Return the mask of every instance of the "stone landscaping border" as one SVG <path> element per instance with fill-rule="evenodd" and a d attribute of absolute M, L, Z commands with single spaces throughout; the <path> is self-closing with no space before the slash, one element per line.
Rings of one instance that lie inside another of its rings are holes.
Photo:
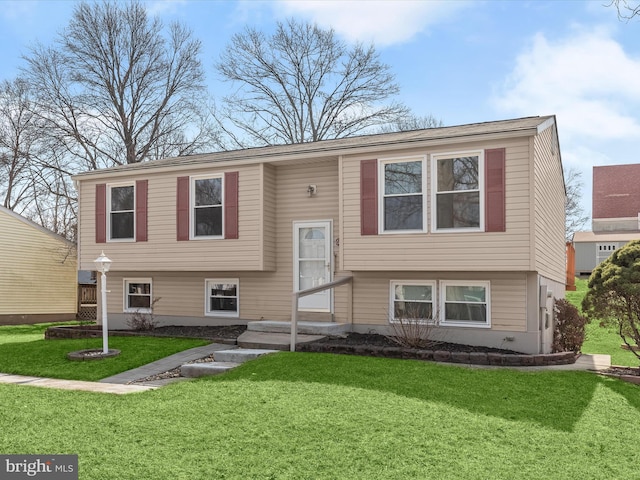
<path fill-rule="evenodd" d="M 73 325 L 71 326 L 64 326 L 48 327 L 45 331 L 45 339 L 68 339 L 91 338 L 102 338 L 102 327 L 99 325 Z M 150 331 L 138 332 L 123 330 L 109 330 L 108 335 L 111 337 L 120 336 L 125 337 L 132 336 L 175 337 L 175 335 L 169 335 Z M 234 339 L 219 337 L 207 337 L 206 339 L 201 337 L 180 337 L 183 338 L 189 338 L 205 340 L 209 340 L 213 342 L 218 343 L 234 345 L 238 342 Z"/>
<path fill-rule="evenodd" d="M 566 352 L 547 354 L 537 354 L 533 355 L 474 352 L 454 352 L 438 350 L 420 350 L 395 347 L 336 345 L 317 343 L 301 344 L 297 347 L 298 351 L 318 353 L 324 353 L 345 354 L 431 361 L 464 364 L 503 366 L 533 366 L 541 366 L 574 364 L 580 355 L 573 352 Z"/>

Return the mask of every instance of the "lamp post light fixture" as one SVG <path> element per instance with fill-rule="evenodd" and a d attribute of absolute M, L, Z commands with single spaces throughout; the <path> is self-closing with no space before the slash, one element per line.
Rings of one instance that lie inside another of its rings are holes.
<path fill-rule="evenodd" d="M 103 354 L 109 354 L 108 341 L 108 324 L 107 313 L 106 296 L 107 292 L 106 287 L 106 274 L 109 270 L 112 262 L 102 251 L 100 256 L 93 261 L 96 266 L 96 270 L 101 273 L 101 296 L 103 343 Z"/>

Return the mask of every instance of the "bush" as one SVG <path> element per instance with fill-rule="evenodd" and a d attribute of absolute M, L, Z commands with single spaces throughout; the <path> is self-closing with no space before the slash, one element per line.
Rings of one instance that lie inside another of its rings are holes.
<path fill-rule="evenodd" d="M 437 317 L 439 319 L 437 312 L 432 312 L 429 318 L 423 318 L 423 313 L 417 308 L 410 306 L 402 310 L 394 312 L 393 316 L 390 314 L 390 323 L 392 334 L 386 337 L 403 347 L 420 349 L 432 347 L 439 342 L 432 340 L 433 331 L 438 325 Z"/>
<path fill-rule="evenodd" d="M 161 299 L 159 297 L 153 299 L 151 303 L 150 311 L 148 313 L 137 310 L 133 313 L 132 313 L 127 321 L 127 325 L 131 330 L 138 331 L 152 331 L 157 327 L 158 323 L 155 318 L 153 311 L 156 303 Z"/>
<path fill-rule="evenodd" d="M 583 345 L 585 338 L 585 329 L 588 322 L 586 318 L 580 315 L 578 309 L 565 299 L 556 299 L 554 303 L 554 313 L 555 321 L 554 334 L 552 348 L 553 352 L 570 352 L 578 353 Z"/>
<path fill-rule="evenodd" d="M 599 319 L 601 326 L 607 327 L 611 326 L 615 328 L 625 345 L 640 359 L 640 312 L 640 241 L 636 240 L 613 252 L 610 257 L 596 267 L 589 278 L 588 289 L 582 304 L 583 310 L 589 319 Z"/>

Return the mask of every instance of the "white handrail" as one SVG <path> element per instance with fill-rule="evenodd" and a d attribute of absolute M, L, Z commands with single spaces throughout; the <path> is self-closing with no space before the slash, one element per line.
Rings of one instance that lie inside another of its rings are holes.
<path fill-rule="evenodd" d="M 309 288 L 304 290 L 296 291 L 292 292 L 292 304 L 291 327 L 290 351 L 295 352 L 296 345 L 298 312 L 298 302 L 299 298 L 313 294 L 351 282 L 353 278 L 352 276 L 346 276 L 316 287 Z"/>

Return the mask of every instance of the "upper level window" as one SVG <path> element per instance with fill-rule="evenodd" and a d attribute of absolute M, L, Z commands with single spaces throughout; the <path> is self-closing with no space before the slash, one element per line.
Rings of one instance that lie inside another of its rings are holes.
<path fill-rule="evenodd" d="M 223 234 L 223 182 L 221 176 L 206 177 L 196 177 L 192 178 L 192 234 L 193 238 L 221 237 Z"/>
<path fill-rule="evenodd" d="M 135 187 L 132 185 L 110 186 L 108 190 L 109 194 L 108 204 L 109 206 L 108 220 L 109 230 L 109 240 L 133 240 L 135 229 L 134 221 L 135 203 Z"/>
<path fill-rule="evenodd" d="M 467 155 L 434 155 L 432 159 L 435 171 L 434 177 L 435 189 L 435 230 L 462 229 L 472 229 L 476 230 L 482 228 L 482 174 L 483 160 L 481 152 Z"/>
<path fill-rule="evenodd" d="M 381 161 L 380 165 L 381 195 L 380 214 L 381 230 L 386 232 L 395 231 L 424 231 L 424 220 L 425 202 L 424 189 L 425 180 L 423 159 L 412 159 L 407 161 L 401 160 L 393 160 Z"/>

